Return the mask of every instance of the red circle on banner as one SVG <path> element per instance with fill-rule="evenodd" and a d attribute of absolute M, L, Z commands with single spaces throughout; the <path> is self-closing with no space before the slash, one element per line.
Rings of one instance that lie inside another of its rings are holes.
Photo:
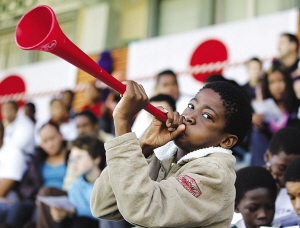
<path fill-rule="evenodd" d="M 15 94 L 24 93 L 25 96 L 25 84 L 22 78 L 16 75 L 11 75 L 7 77 L 0 83 L 0 96 Z M 22 99 L 18 101 L 19 107 L 24 105 L 24 99 Z"/>
<path fill-rule="evenodd" d="M 200 44 L 196 49 L 191 57 L 190 66 L 194 67 L 193 66 L 205 64 L 221 62 L 226 61 L 228 58 L 228 54 L 226 46 L 220 41 L 214 39 L 210 39 Z M 212 75 L 213 74 L 222 74 L 223 70 L 223 68 L 219 68 L 215 69 L 214 70 L 213 67 L 208 71 L 197 73 L 193 73 L 193 77 L 197 80 L 204 82 L 208 76 Z"/>

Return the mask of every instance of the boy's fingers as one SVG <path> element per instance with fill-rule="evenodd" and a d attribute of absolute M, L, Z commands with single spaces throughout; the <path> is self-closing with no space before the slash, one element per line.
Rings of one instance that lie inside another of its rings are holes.
<path fill-rule="evenodd" d="M 168 107 L 164 108 L 168 111 L 167 116 L 166 126 L 169 128 L 169 126 L 170 128 L 172 124 L 174 119 L 174 113 L 172 108 L 170 107 Z"/>
<path fill-rule="evenodd" d="M 184 124 L 180 124 L 177 128 L 177 129 L 172 132 L 171 131 L 171 136 L 172 140 L 176 138 L 177 136 L 183 132 L 184 132 L 185 128 L 185 125 Z"/>

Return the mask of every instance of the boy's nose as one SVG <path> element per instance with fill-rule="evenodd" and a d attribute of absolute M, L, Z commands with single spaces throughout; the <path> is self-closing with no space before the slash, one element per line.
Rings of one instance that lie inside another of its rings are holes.
<path fill-rule="evenodd" d="M 257 218 L 260 219 L 266 219 L 267 218 L 267 214 L 265 210 L 265 208 L 264 210 L 263 208 L 259 210 L 258 213 Z"/>
<path fill-rule="evenodd" d="M 183 115 L 184 119 L 184 121 L 192 125 L 193 124 L 197 123 L 196 122 L 194 117 L 190 115 Z"/>

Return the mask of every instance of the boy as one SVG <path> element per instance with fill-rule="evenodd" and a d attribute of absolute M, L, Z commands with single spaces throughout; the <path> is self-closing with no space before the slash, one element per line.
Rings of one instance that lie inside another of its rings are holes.
<path fill-rule="evenodd" d="M 242 141 L 251 125 L 251 107 L 244 94 L 240 89 L 225 82 L 216 82 L 204 86 L 190 102 L 181 116 L 170 108 L 159 108 L 167 114 L 168 121 L 164 124 L 155 118 L 142 137 L 138 140 L 134 133 L 130 133 L 130 127 L 131 121 L 135 114 L 147 105 L 149 101 L 141 85 L 128 81 L 126 85 L 126 91 L 113 113 L 117 138 L 109 141 L 105 144 L 108 166 L 96 181 L 91 198 L 91 207 L 93 215 L 99 218 L 113 220 L 122 220 L 123 218 L 132 224 L 145 227 L 229 227 L 234 208 L 235 190 L 234 186 L 235 174 L 232 168 L 235 162 L 230 149 Z M 145 157 L 152 161 L 148 167 Z M 154 148 L 158 148 L 153 156 Z"/>
<path fill-rule="evenodd" d="M 77 223 L 77 227 L 99 227 L 99 223 L 92 215 L 90 209 L 90 198 L 93 186 L 95 181 L 99 176 L 101 172 L 104 168 L 106 163 L 104 144 L 94 136 L 88 135 L 81 135 L 76 139 L 72 143 L 70 158 L 68 158 L 74 162 L 74 170 L 82 175 L 78 177 L 68 189 L 67 192 L 52 188 L 44 188 L 38 192 L 40 196 L 51 196 L 68 195 L 69 200 L 76 206 L 76 208 L 67 210 L 62 209 L 52 206 L 50 207 L 44 204 L 40 204 L 38 210 L 37 227 L 47 228 L 48 227 L 56 227 L 56 223 L 60 223 L 61 227 L 74 227 Z"/>
<path fill-rule="evenodd" d="M 237 176 L 235 184 L 236 190 L 235 208 L 235 212 L 242 213 L 243 219 L 239 221 L 232 227 L 235 228 L 254 228 L 262 226 L 270 226 L 272 222 L 275 211 L 275 203 L 277 190 L 275 181 L 272 176 L 267 170 L 262 167 L 253 166 L 251 167 L 247 167 L 242 169 L 237 172 Z"/>
<path fill-rule="evenodd" d="M 281 129 L 274 134 L 269 144 L 269 148 L 265 154 L 265 162 L 267 163 L 266 167 L 271 173 L 276 182 L 279 194 L 278 194 L 276 202 L 276 211 L 274 217 L 274 223 L 280 223 L 284 226 L 292 225 L 298 220 L 298 216 L 293 216 L 293 207 L 290 201 L 285 187 L 284 174 L 287 167 L 294 159 L 300 155 L 300 140 L 299 142 L 300 135 L 300 131 L 295 128 L 287 127 L 282 129 Z"/>
<path fill-rule="evenodd" d="M 285 178 L 287 192 L 290 198 L 295 210 L 300 218 L 300 157 L 298 157 L 292 161 L 287 168 L 285 173 L 284 176 L 284 180 Z"/>

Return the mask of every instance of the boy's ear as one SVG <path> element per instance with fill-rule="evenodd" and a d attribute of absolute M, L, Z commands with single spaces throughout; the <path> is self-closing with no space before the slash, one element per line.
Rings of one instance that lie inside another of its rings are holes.
<path fill-rule="evenodd" d="M 265 152 L 264 156 L 264 160 L 266 163 L 270 161 L 271 154 L 269 150 L 269 149 Z"/>
<path fill-rule="evenodd" d="M 230 135 L 226 137 L 220 144 L 221 147 L 225 149 L 229 149 L 233 147 L 237 142 L 238 141 L 238 137 L 235 135 Z"/>
<path fill-rule="evenodd" d="M 101 157 L 99 155 L 95 160 L 94 158 L 94 163 L 98 165 L 99 165 L 101 161 Z"/>
<path fill-rule="evenodd" d="M 235 205 L 234 212 L 239 213 L 240 213 L 238 206 L 238 204 L 236 202 Z"/>

